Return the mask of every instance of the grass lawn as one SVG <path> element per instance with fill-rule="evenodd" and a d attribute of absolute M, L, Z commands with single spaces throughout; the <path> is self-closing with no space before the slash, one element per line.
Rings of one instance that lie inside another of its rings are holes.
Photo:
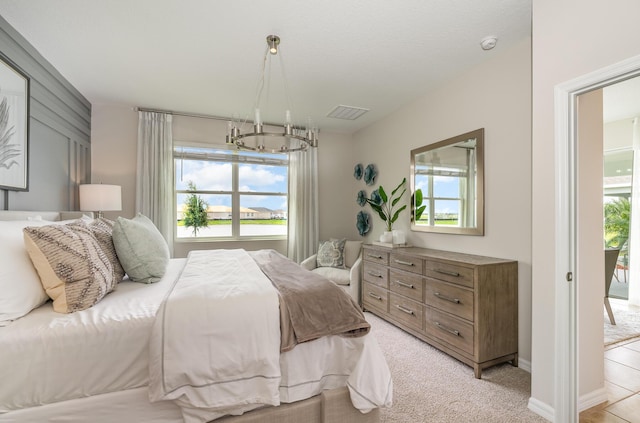
<path fill-rule="evenodd" d="M 265 225 L 286 225 L 288 220 L 282 219 L 245 219 L 240 221 L 240 224 Z M 229 219 L 225 220 L 209 220 L 207 224 L 211 226 L 214 225 L 231 225 L 232 221 Z M 184 222 L 180 220 L 177 224 L 180 226 L 184 226 Z"/>

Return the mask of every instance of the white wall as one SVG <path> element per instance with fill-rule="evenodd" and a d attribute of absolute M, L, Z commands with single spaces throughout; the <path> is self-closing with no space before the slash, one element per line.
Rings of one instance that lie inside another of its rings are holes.
<path fill-rule="evenodd" d="M 92 107 L 91 130 L 91 145 L 92 151 L 91 164 L 92 174 L 91 179 L 93 183 L 99 183 L 119 185 L 122 187 L 122 212 L 104 212 L 105 217 L 111 219 L 121 216 L 131 219 L 135 214 L 136 158 L 136 151 L 138 116 L 133 107 L 126 105 L 117 105 L 95 104 Z"/>
<path fill-rule="evenodd" d="M 554 86 L 576 78 L 636 55 L 640 54 L 640 33 L 637 29 L 640 4 L 637 0 L 619 0 L 612 2 L 572 0 L 533 0 L 533 96 L 532 119 L 533 123 L 532 142 L 533 150 L 532 255 L 533 271 L 532 322 L 532 399 L 539 404 L 554 408 L 554 353 L 556 277 L 555 272 L 556 256 L 562 252 L 555 251 L 555 192 L 556 184 L 553 167 L 554 153 Z M 582 382 L 586 378 L 580 377 L 580 393 L 584 392 Z M 601 292 L 591 294 L 600 296 Z"/>
<path fill-rule="evenodd" d="M 130 218 L 135 215 L 136 157 L 138 114 L 132 105 L 104 104 L 93 105 L 92 122 L 92 182 L 122 185 L 123 207 L 122 212 L 105 212 L 105 217 L 113 219 L 119 216 Z M 350 135 L 322 132 L 320 136 L 318 157 L 319 167 L 320 238 L 341 237 L 357 239 L 354 214 L 349 213 L 345 204 L 349 202 L 355 204 L 355 196 L 351 195 L 350 185 L 344 181 L 353 180 L 352 169 L 353 144 Z M 173 140 L 187 141 L 211 144 L 225 144 L 226 122 L 216 120 L 178 116 L 173 116 Z M 286 241 L 278 241 L 224 242 L 176 242 L 174 249 L 174 257 L 184 257 L 191 249 L 226 248 L 244 248 L 251 250 L 262 248 L 272 248 L 286 255 Z"/>
<path fill-rule="evenodd" d="M 528 368 L 531 357 L 531 146 L 530 114 L 531 110 L 531 40 L 527 39 L 510 50 L 502 51 L 498 48 L 487 53 L 487 61 L 461 75 L 355 135 L 356 162 L 375 164 L 379 170 L 378 182 L 389 192 L 405 177 L 409 178 L 410 150 L 480 128 L 485 128 L 485 236 L 471 236 L 410 232 L 410 213 L 405 210 L 394 227 L 407 232 L 407 241 L 413 245 L 517 260 L 519 264 L 519 354 L 523 368 Z M 377 215 L 372 215 L 373 227 L 366 240 L 376 240 L 384 229 L 383 223 Z M 354 199 L 358 190 L 364 187 L 364 183 L 355 184 L 351 194 Z M 355 203 L 351 206 L 354 216 L 359 208 Z M 377 184 L 366 188 L 368 195 Z M 364 209 L 371 213 L 369 206 Z"/>

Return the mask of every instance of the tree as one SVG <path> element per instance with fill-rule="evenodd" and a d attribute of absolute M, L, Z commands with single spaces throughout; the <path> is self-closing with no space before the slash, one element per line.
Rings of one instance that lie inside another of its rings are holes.
<path fill-rule="evenodd" d="M 195 184 L 191 181 L 188 182 L 188 190 L 191 194 L 187 197 L 186 202 L 183 221 L 186 228 L 192 227 L 194 236 L 197 236 L 197 232 L 200 228 L 208 226 L 208 222 L 207 211 L 208 205 L 200 196 L 195 194 L 196 188 Z"/>
<path fill-rule="evenodd" d="M 613 201 L 604 204 L 604 216 L 605 220 L 604 227 L 607 247 L 611 247 L 622 248 L 626 242 L 629 236 L 629 228 L 631 208 L 630 199 L 623 197 L 621 197 Z"/>

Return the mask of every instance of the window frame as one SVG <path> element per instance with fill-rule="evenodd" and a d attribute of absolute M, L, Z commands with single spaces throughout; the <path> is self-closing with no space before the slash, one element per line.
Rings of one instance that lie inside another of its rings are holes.
<path fill-rule="evenodd" d="M 175 225 L 174 230 L 174 240 L 179 243 L 244 241 L 259 240 L 288 240 L 288 221 L 286 235 L 241 235 L 240 200 L 241 196 L 264 196 L 285 197 L 287 201 L 287 221 L 289 212 L 288 200 L 289 158 L 287 154 L 281 153 L 268 153 L 271 154 L 282 154 L 282 159 L 270 157 L 259 158 L 255 152 L 238 150 L 235 146 L 216 145 L 178 140 L 174 139 L 173 148 L 174 171 L 173 179 L 174 183 L 173 190 L 173 209 Z M 231 236 L 207 237 L 203 236 L 193 237 L 178 237 L 177 231 L 178 211 L 178 203 L 177 198 L 179 194 L 188 194 L 193 192 L 185 189 L 177 189 L 175 182 L 178 176 L 178 166 L 175 166 L 176 161 L 181 159 L 198 160 L 232 164 L 232 179 L 230 191 L 220 190 L 205 190 L 197 189 L 194 193 L 204 195 L 231 195 Z M 261 191 L 240 191 L 240 182 L 239 171 L 242 164 L 254 164 L 270 166 L 285 166 L 287 170 L 287 192 Z M 186 153 L 177 151 L 182 148 L 212 149 L 210 153 Z M 212 150 L 229 150 L 232 154 L 218 154 Z"/>

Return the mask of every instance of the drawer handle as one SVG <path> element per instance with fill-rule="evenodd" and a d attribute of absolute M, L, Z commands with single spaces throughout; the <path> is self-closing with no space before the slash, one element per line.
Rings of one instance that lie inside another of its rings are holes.
<path fill-rule="evenodd" d="M 368 295 L 373 298 L 380 301 L 382 300 L 382 297 L 379 296 L 372 292 L 368 292 L 370 293 Z"/>
<path fill-rule="evenodd" d="M 414 263 L 400 260 L 396 259 L 394 259 L 395 263 L 403 265 L 412 266 L 414 266 Z"/>
<path fill-rule="evenodd" d="M 452 334 L 456 336 L 460 336 L 460 335 L 459 331 L 450 329 L 448 328 L 436 321 L 435 324 L 439 329 Z"/>
<path fill-rule="evenodd" d="M 451 276 L 458 277 L 461 275 L 457 272 L 447 271 L 445 270 L 435 269 L 435 272 Z"/>
<path fill-rule="evenodd" d="M 414 315 L 415 314 L 414 311 L 411 310 L 401 305 L 396 305 L 396 309 L 397 308 L 402 311 L 410 315 Z"/>
<path fill-rule="evenodd" d="M 377 255 L 368 253 L 367 256 L 367 257 L 377 259 L 382 259 L 384 258 L 380 255 Z"/>
<path fill-rule="evenodd" d="M 462 302 L 459 299 L 455 298 L 451 298 L 443 295 L 438 292 L 435 292 L 434 295 L 440 299 L 454 303 L 459 304 Z"/>
<path fill-rule="evenodd" d="M 371 276 L 373 276 L 379 278 L 383 278 L 383 275 L 382 274 L 370 271 L 366 272 Z"/>
<path fill-rule="evenodd" d="M 399 285 L 410 289 L 414 289 L 414 286 L 415 285 L 404 282 L 403 282 L 399 280 L 394 281 Z"/>

